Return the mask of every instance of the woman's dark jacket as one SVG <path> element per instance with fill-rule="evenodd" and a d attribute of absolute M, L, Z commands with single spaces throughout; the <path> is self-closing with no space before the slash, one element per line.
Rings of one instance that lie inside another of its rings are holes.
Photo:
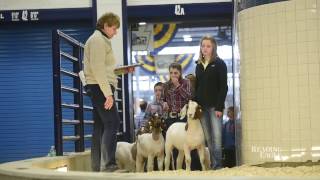
<path fill-rule="evenodd" d="M 201 106 L 208 107 L 214 107 L 218 111 L 222 112 L 224 108 L 224 104 L 226 97 L 228 89 L 227 82 L 227 67 L 224 61 L 217 57 L 214 61 L 210 62 L 205 69 L 202 63 L 198 62 L 196 68 L 196 88 L 195 99 Z"/>

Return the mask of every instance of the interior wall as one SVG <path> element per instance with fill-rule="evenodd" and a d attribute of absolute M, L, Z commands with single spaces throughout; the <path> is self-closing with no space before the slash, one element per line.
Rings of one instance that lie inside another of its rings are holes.
<path fill-rule="evenodd" d="M 69 1 L 61 0 L 27 0 L 29 1 L 21 0 L 1 0 L 0 3 L 0 10 L 14 10 L 33 9 L 50 9 L 69 8 L 76 8 L 91 7 L 91 4 L 92 0 L 80 0 L 82 1 L 76 0 L 67 0 Z"/>
<path fill-rule="evenodd" d="M 117 60 L 119 65 L 122 65 L 124 61 L 123 52 L 123 24 L 124 22 L 122 20 L 122 0 L 113 1 L 97 0 L 97 18 L 98 18 L 106 12 L 112 12 L 116 14 L 120 17 L 120 27 L 118 30 L 117 34 L 111 39 L 112 43 L 112 46 L 116 60 Z"/>
<path fill-rule="evenodd" d="M 309 160 L 316 161 L 320 159 L 320 119 L 317 113 L 320 100 L 320 0 L 291 0 L 252 7 L 238 12 L 239 21 L 238 28 L 240 46 L 240 80 L 242 124 L 242 162 L 252 164 L 269 161 L 290 161 L 303 162 Z"/>

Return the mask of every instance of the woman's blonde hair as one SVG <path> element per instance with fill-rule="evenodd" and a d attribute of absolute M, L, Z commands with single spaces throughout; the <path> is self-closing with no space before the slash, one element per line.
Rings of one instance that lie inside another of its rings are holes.
<path fill-rule="evenodd" d="M 104 14 L 98 19 L 96 26 L 97 29 L 102 29 L 104 28 L 104 24 L 106 24 L 110 27 L 115 25 L 118 29 L 120 26 L 120 20 L 119 16 L 113 13 L 109 12 Z"/>
<path fill-rule="evenodd" d="M 214 60 L 215 60 L 215 59 L 217 56 L 217 44 L 215 39 L 214 38 L 214 37 L 207 35 L 203 37 L 202 37 L 200 41 L 200 50 L 199 57 L 198 61 L 199 59 L 198 63 L 203 62 L 204 62 L 204 57 L 201 50 L 202 42 L 205 40 L 209 40 L 211 42 L 213 49 L 212 48 L 212 53 L 210 62 Z"/>

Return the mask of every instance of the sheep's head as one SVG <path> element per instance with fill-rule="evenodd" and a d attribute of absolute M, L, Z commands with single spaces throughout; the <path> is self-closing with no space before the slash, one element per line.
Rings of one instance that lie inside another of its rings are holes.
<path fill-rule="evenodd" d="M 151 117 L 148 121 L 148 127 L 150 131 L 151 132 L 155 130 L 157 131 L 161 131 L 165 128 L 165 124 L 164 119 L 157 114 L 156 114 L 152 116 Z"/>
<path fill-rule="evenodd" d="M 185 118 L 186 115 L 189 120 L 189 118 L 194 119 L 201 119 L 202 114 L 202 110 L 200 105 L 198 105 L 198 103 L 194 101 L 190 100 L 189 100 L 188 104 L 187 104 L 182 108 L 180 112 L 181 118 L 181 119 Z"/>
<path fill-rule="evenodd" d="M 153 135 L 154 140 L 157 140 L 159 135 L 165 127 L 165 123 L 163 118 L 162 118 L 156 114 L 157 115 L 153 115 L 148 121 L 147 125 L 150 131 Z"/>

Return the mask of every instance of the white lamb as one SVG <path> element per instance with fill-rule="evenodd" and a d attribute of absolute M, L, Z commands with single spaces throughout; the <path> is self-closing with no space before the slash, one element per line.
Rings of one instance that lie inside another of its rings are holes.
<path fill-rule="evenodd" d="M 205 140 L 203 130 L 200 121 L 200 117 L 202 113 L 200 106 L 195 102 L 190 100 L 180 111 L 182 120 L 187 115 L 187 123 L 178 122 L 173 124 L 168 128 L 166 136 L 165 149 L 166 154 L 165 161 L 165 170 L 169 170 L 170 159 L 172 151 L 174 147 L 178 149 L 179 153 L 177 160 L 177 170 L 182 168 L 183 157 L 185 156 L 186 166 L 186 170 L 190 171 L 191 161 L 190 151 L 197 148 L 202 170 L 206 170 L 205 162 Z"/>
<path fill-rule="evenodd" d="M 116 158 L 116 162 L 119 168 L 122 169 L 128 170 L 130 172 L 135 172 L 136 167 L 135 169 L 136 150 L 136 143 L 120 142 L 118 142 L 117 145 L 115 157 Z"/>
<path fill-rule="evenodd" d="M 136 171 L 139 172 L 143 172 L 144 168 L 144 158 L 147 158 L 147 171 L 149 172 L 154 170 L 154 157 L 157 157 L 158 168 L 159 170 L 163 170 L 164 153 L 164 139 L 162 134 L 162 130 L 164 123 L 160 118 L 161 117 L 153 116 L 149 121 L 149 123 L 150 129 L 152 133 L 149 133 L 138 135 L 137 140 L 137 146 L 136 167 Z"/>

